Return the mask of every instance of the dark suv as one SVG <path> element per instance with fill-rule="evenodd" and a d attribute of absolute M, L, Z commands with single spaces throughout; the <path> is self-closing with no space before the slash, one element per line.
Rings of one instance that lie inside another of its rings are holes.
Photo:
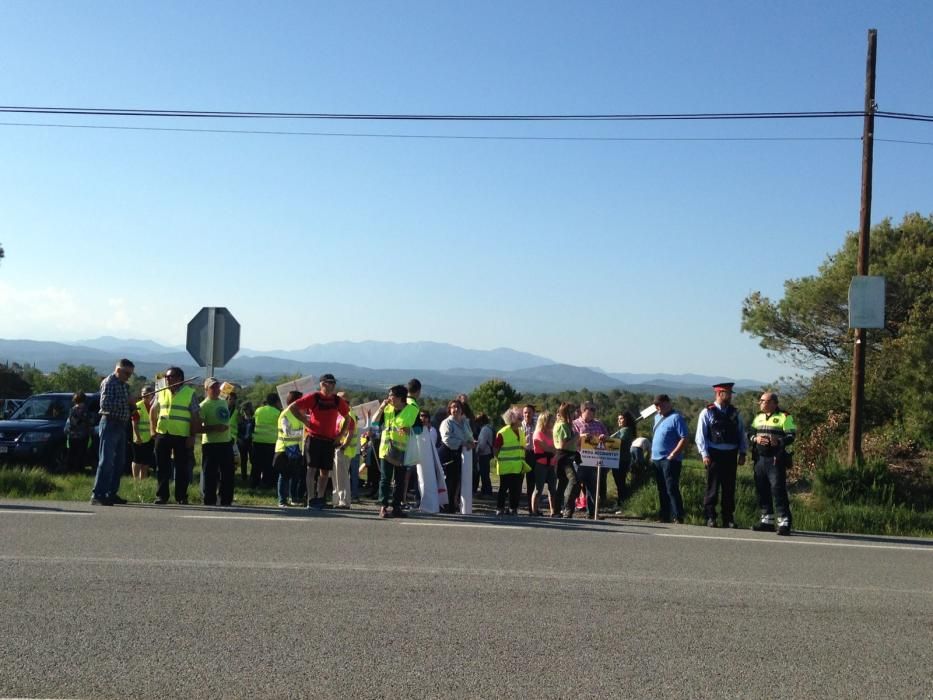
<path fill-rule="evenodd" d="M 65 429 L 72 402 L 72 393 L 44 393 L 31 396 L 17 409 L 9 419 L 0 421 L 0 461 L 19 463 L 43 463 L 52 471 L 64 471 L 67 465 L 67 438 Z M 99 408 L 99 393 L 91 393 L 86 396 L 89 411 L 97 421 Z M 88 452 L 88 459 L 95 459 L 97 435 L 95 427 L 94 445 Z"/>

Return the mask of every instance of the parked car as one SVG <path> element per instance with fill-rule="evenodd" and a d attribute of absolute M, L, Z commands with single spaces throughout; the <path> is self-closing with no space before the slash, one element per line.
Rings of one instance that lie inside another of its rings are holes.
<path fill-rule="evenodd" d="M 52 471 L 64 471 L 67 464 L 67 438 L 65 429 L 72 402 L 72 394 L 63 392 L 37 394 L 30 397 L 6 420 L 0 420 L 0 461 L 16 463 L 37 463 L 46 465 Z M 91 414 L 97 418 L 99 407 L 99 393 L 90 393 L 86 398 Z M 88 452 L 88 460 L 96 459 L 96 428 L 93 435 L 94 444 Z"/>

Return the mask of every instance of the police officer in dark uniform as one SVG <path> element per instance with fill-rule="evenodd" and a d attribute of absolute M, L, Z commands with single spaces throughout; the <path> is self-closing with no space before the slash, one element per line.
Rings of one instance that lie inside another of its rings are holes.
<path fill-rule="evenodd" d="M 720 489 L 722 493 L 721 511 L 723 527 L 736 528 L 734 517 L 737 466 L 745 464 L 748 441 L 739 411 L 731 404 L 734 382 L 724 382 L 714 385 L 715 401 L 707 406 L 700 414 L 697 426 L 695 441 L 706 468 L 707 486 L 704 501 L 704 511 L 707 527 L 717 527 L 716 507 Z"/>
<path fill-rule="evenodd" d="M 754 468 L 755 483 L 762 519 L 751 528 L 756 531 L 775 532 L 775 508 L 777 512 L 777 534 L 786 536 L 791 532 L 791 515 L 786 484 L 786 472 L 791 463 L 791 456 L 786 448 L 795 440 L 796 427 L 790 414 L 779 409 L 777 393 L 764 392 L 759 400 L 760 411 L 752 421 L 753 439 L 758 455 Z"/>

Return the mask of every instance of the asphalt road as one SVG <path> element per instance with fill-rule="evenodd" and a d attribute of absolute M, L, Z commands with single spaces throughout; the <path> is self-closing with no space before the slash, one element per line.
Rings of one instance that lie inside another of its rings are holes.
<path fill-rule="evenodd" d="M 769 534 L 633 522 L 540 521 L 438 516 L 381 522 L 372 511 L 323 512 L 142 506 L 95 508 L 76 503 L 0 502 L 0 696 L 60 698 L 472 697 L 549 697 L 933 698 L 933 541 L 801 533 L 785 539 Z"/>

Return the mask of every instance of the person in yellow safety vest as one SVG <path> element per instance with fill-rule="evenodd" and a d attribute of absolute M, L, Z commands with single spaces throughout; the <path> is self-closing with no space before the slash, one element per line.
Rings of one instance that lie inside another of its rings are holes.
<path fill-rule="evenodd" d="M 404 479 L 405 473 L 404 458 L 409 436 L 418 417 L 419 411 L 417 404 L 407 404 L 408 390 L 405 385 L 395 385 L 389 389 L 388 397 L 382 401 L 372 419 L 373 424 L 381 426 L 381 441 L 379 449 L 380 473 L 379 495 L 381 504 L 380 518 L 407 517 L 401 506 L 404 499 Z M 391 496 L 391 511 L 389 506 Z"/>
<path fill-rule="evenodd" d="M 184 383 L 184 373 L 179 367 L 169 367 L 163 375 L 168 385 L 157 393 L 150 409 L 150 428 L 155 437 L 155 450 L 158 480 L 156 504 L 167 504 L 169 494 L 169 485 L 174 471 L 176 504 L 188 505 L 188 488 L 190 480 L 190 469 L 195 435 L 201 431 L 200 408 L 193 388 Z"/>
<path fill-rule="evenodd" d="M 530 468 L 525 461 L 525 441 L 521 426 L 523 417 L 521 410 L 514 407 L 508 411 L 509 424 L 499 430 L 496 436 L 493 449 L 497 462 L 497 472 L 500 482 L 497 498 L 497 516 L 510 513 L 517 516 L 521 492 L 523 476 Z M 504 509 L 506 493 L 510 496 L 508 510 Z"/>
<path fill-rule="evenodd" d="M 230 437 L 233 455 L 235 471 L 240 463 L 240 456 L 238 444 L 239 423 L 238 398 L 236 392 L 230 392 L 226 398 L 229 415 L 229 422 Z"/>
<path fill-rule="evenodd" d="M 275 474 L 273 470 L 274 448 L 276 440 L 278 422 L 281 411 L 279 396 L 275 393 L 269 393 L 264 402 L 255 412 L 254 417 L 255 425 L 252 438 L 252 451 L 251 455 L 252 469 L 250 477 L 252 487 L 256 488 L 260 486 L 273 487 Z"/>
<path fill-rule="evenodd" d="M 289 505 L 296 506 L 303 505 L 305 489 L 305 466 L 301 449 L 305 425 L 290 411 L 282 411 L 278 420 L 273 467 L 278 476 L 277 484 L 278 506 L 283 509 Z M 294 390 L 288 393 L 286 400 L 288 405 L 302 397 L 302 392 Z"/>
<path fill-rule="evenodd" d="M 148 478 L 149 469 L 153 464 L 154 457 L 153 436 L 151 430 L 149 412 L 155 396 L 153 385 L 147 385 L 142 388 L 142 397 L 136 404 L 136 410 L 131 417 L 133 433 L 132 458 L 131 473 L 135 480 L 144 480 Z"/>
<path fill-rule="evenodd" d="M 336 421 L 336 430 L 338 435 L 343 436 L 337 441 L 334 457 L 333 488 L 333 500 L 334 508 L 349 510 L 352 499 L 352 487 L 350 475 L 350 460 L 356 453 L 358 441 L 354 439 L 356 434 L 356 419 L 351 411 L 346 417 L 338 414 Z M 345 392 L 337 392 L 337 396 L 345 399 Z"/>
<path fill-rule="evenodd" d="M 796 427 L 792 416 L 778 407 L 778 394 L 771 392 L 764 392 L 759 400 L 760 411 L 751 423 L 754 434 L 752 441 L 758 454 L 754 467 L 755 484 L 761 513 L 761 520 L 751 528 L 756 531 L 775 531 L 774 513 L 776 508 L 778 517 L 777 533 L 784 536 L 791 535 L 791 514 L 786 484 L 786 472 L 792 458 L 787 448 L 795 439 Z"/>

